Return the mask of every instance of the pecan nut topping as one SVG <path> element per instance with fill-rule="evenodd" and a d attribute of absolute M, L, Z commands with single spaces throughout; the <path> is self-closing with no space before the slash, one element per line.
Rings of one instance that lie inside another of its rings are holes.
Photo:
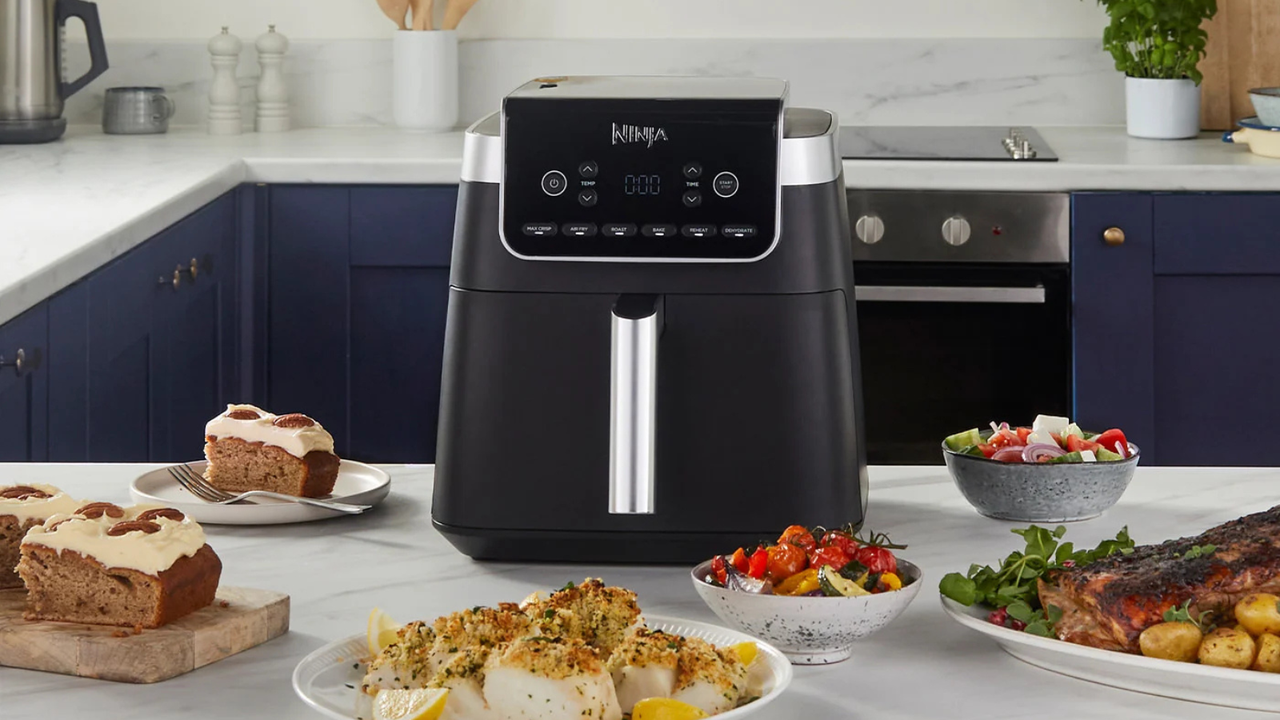
<path fill-rule="evenodd" d="M 123 518 L 125 514 L 124 510 L 118 506 L 107 502 L 95 502 L 84 506 L 77 510 L 74 514 L 81 515 L 86 518 L 91 519 L 101 518 L 104 514 L 111 518 Z"/>
<path fill-rule="evenodd" d="M 238 420 L 255 420 L 261 417 L 258 413 L 252 410 L 244 409 L 238 409 L 227 413 L 227 418 Z"/>
<path fill-rule="evenodd" d="M 145 511 L 137 516 L 136 520 L 143 521 L 152 521 L 158 518 L 164 518 L 175 521 L 181 522 L 185 517 L 183 513 L 176 509 L 172 508 L 157 508 Z"/>
<path fill-rule="evenodd" d="M 316 424 L 314 420 L 304 414 L 298 413 L 290 413 L 276 418 L 273 423 L 276 427 L 295 429 L 314 426 Z"/>
<path fill-rule="evenodd" d="M 107 530 L 106 534 L 113 537 L 123 535 L 130 532 L 139 531 L 149 534 L 158 532 L 162 529 L 157 523 L 147 520 L 131 520 L 117 523 Z"/>
<path fill-rule="evenodd" d="M 48 493 L 29 486 L 13 486 L 0 491 L 0 498 L 21 500 L 34 499 L 44 499 L 52 497 Z"/>

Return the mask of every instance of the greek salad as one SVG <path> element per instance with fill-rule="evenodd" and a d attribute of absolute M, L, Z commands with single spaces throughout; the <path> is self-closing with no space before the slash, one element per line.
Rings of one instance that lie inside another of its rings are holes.
<path fill-rule="evenodd" d="M 1101 433 L 1085 432 L 1067 417 L 1038 415 L 1030 427 L 1012 427 L 1006 422 L 998 424 L 992 421 L 990 432 L 974 428 L 947 437 L 944 442 L 946 448 L 956 453 L 980 457 L 1000 462 L 1021 463 L 1063 463 L 1118 462 L 1132 457 L 1134 449 L 1128 442 L 1122 429 L 1113 428 Z"/>

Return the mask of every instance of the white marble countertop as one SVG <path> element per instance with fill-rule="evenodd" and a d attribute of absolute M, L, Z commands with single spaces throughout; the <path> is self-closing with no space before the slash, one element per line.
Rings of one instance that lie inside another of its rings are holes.
<path fill-rule="evenodd" d="M 5 323 L 242 182 L 284 183 L 453 184 L 459 180 L 463 134 L 414 134 L 381 127 L 305 129 L 279 134 L 214 137 L 192 128 L 179 128 L 163 136 L 105 136 L 96 127 L 73 127 L 63 141 L 46 145 L 0 146 L 0 324 Z M 1055 163 L 883 161 L 846 161 L 845 176 L 850 188 L 1027 191 L 1116 190 L 1280 190 L 1280 161 L 1258 157 L 1209 135 L 1196 140 L 1168 142 L 1132 139 L 1119 127 L 1039 128 L 1061 160 Z"/>
<path fill-rule="evenodd" d="M 686 567 L 537 565 L 475 562 L 457 552 L 430 525 L 431 467 L 392 467 L 392 493 L 383 505 L 363 516 L 293 526 L 243 527 L 207 526 L 209 540 L 224 560 L 224 583 L 277 590 L 291 594 L 292 622 L 287 636 L 162 684 L 135 686 L 0 667 L 0 717 L 11 720 L 85 716 L 107 720 L 148 718 L 309 720 L 320 717 L 295 697 L 289 683 L 293 668 L 304 655 L 332 640 L 364 632 L 367 615 L 377 605 L 399 620 L 426 619 L 463 607 L 519 599 L 534 590 L 593 575 L 636 590 L 646 612 L 719 623 L 692 589 Z M 1269 718 L 1274 716 L 1154 697 L 1084 682 L 1021 663 L 944 615 L 935 588 L 944 573 L 1006 556 L 1017 544 L 1008 524 L 979 517 L 963 500 L 942 468 L 872 467 L 868 526 L 911 546 L 900 554 L 922 566 L 926 588 L 902 616 L 880 633 L 859 643 L 851 660 L 827 667 L 798 667 L 792 688 L 758 715 L 762 720 L 849 718 L 927 720 L 945 717 L 1168 720 Z M 1100 519 L 1070 525 L 1067 539 L 1094 544 L 1127 525 L 1139 544 L 1196 533 L 1220 522 L 1270 507 L 1280 469 L 1141 469 L 1122 501 Z M 0 465 L 0 476 L 10 482 L 49 482 L 80 496 L 125 503 L 129 481 L 151 465 L 22 465 Z"/>

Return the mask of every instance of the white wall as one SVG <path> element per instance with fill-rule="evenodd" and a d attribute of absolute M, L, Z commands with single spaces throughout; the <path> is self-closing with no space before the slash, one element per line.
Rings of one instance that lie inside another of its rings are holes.
<path fill-rule="evenodd" d="M 492 38 L 951 38 L 1099 38 L 1106 17 L 1092 0 L 479 0 L 460 28 L 465 37 Z M 269 22 L 294 39 L 385 38 L 393 27 L 371 0 L 98 0 L 107 40 L 205 39 L 227 24 L 244 39 L 254 38 Z M 435 0 L 437 18 L 447 0 Z"/>

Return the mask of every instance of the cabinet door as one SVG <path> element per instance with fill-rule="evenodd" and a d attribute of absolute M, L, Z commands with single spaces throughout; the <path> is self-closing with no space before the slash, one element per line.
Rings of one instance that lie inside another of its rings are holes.
<path fill-rule="evenodd" d="M 1075 421 L 1087 429 L 1122 428 L 1133 443 L 1141 447 L 1143 465 L 1165 461 L 1158 453 L 1166 440 L 1157 433 L 1154 412 L 1155 385 L 1152 375 L 1154 355 L 1153 324 L 1153 206 L 1151 196 L 1135 194 L 1080 194 L 1073 196 L 1072 266 L 1075 362 Z M 1123 233 L 1123 243 L 1107 244 L 1103 234 L 1114 227 Z"/>
<path fill-rule="evenodd" d="M 1280 276 L 1190 276 L 1157 278 L 1155 291 L 1155 343 L 1156 431 L 1160 439 L 1160 463 L 1168 465 L 1280 466 L 1275 450 L 1276 410 L 1280 405 L 1280 385 L 1275 376 L 1280 364 L 1280 335 L 1267 328 L 1265 319 L 1280 297 Z"/>
<path fill-rule="evenodd" d="M 151 309 L 154 346 L 152 384 L 151 460 L 165 463 L 201 458 L 203 433 L 206 420 L 222 411 L 227 403 L 241 400 L 233 396 L 238 383 L 236 292 L 236 207 L 233 195 L 224 196 L 155 239 L 157 264 L 170 275 L 177 272 L 178 286 L 161 292 Z"/>
<path fill-rule="evenodd" d="M 21 461 L 44 461 L 48 459 L 47 431 L 48 393 L 48 370 L 46 366 L 48 314 L 46 305 L 41 304 L 0 327 L 0 462 Z"/>

